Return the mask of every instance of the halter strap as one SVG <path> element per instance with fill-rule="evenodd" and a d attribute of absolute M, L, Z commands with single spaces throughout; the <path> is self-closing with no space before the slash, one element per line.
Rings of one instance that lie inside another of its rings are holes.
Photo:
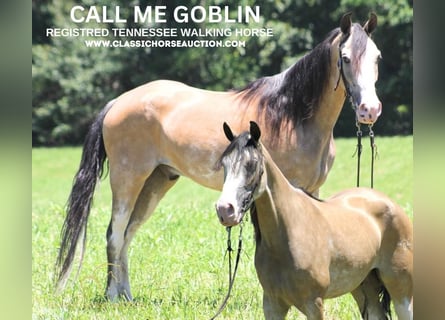
<path fill-rule="evenodd" d="M 341 49 L 339 46 L 339 55 L 340 73 L 339 78 L 340 80 L 340 75 L 343 81 L 346 93 L 346 97 L 350 97 L 348 98 L 353 99 L 352 97 L 350 88 L 344 73 L 343 62 Z"/>
<path fill-rule="evenodd" d="M 355 104 L 354 101 L 349 84 L 344 73 L 343 63 L 342 54 L 342 47 L 345 42 L 346 42 L 350 35 L 347 35 L 339 44 L 338 48 L 339 56 L 338 60 L 337 65 L 339 69 L 339 74 L 334 91 L 336 91 L 339 85 L 340 80 L 342 78 L 345 89 L 345 96 L 349 98 L 354 108 Z"/>
<path fill-rule="evenodd" d="M 361 139 L 362 137 L 362 133 L 360 124 L 357 120 L 356 122 L 357 131 L 356 136 L 357 134 L 357 145 L 356 149 L 357 157 L 357 179 L 356 186 L 359 187 L 360 185 L 360 165 L 362 149 Z"/>
<path fill-rule="evenodd" d="M 231 254 L 233 250 L 231 244 L 231 227 L 226 228 L 228 236 L 227 243 L 227 250 L 229 257 L 229 286 L 228 291 L 216 314 L 209 320 L 213 320 L 220 315 L 226 306 L 232 290 L 239 263 L 242 247 L 242 221 L 239 225 L 240 227 L 238 245 L 237 254 L 235 262 L 235 267 L 232 275 L 232 263 Z"/>
<path fill-rule="evenodd" d="M 343 79 L 343 82 L 346 89 L 346 84 L 344 81 L 343 76 L 344 78 L 343 71 L 343 65 L 341 57 L 341 50 L 339 47 L 339 58 L 337 62 L 337 66 L 339 70 L 339 73 L 338 78 L 336 82 L 336 84 L 334 88 L 334 91 L 336 91 L 339 85 L 340 79 Z M 348 90 L 345 89 L 345 95 L 349 94 L 348 93 Z"/>
<path fill-rule="evenodd" d="M 375 144 L 374 137 L 374 133 L 372 129 L 372 124 L 369 125 L 369 130 L 370 144 L 372 153 L 371 158 L 371 188 L 373 188 L 374 174 L 374 161 L 378 154 L 377 151 L 377 145 Z"/>
<path fill-rule="evenodd" d="M 373 129 L 372 131 L 373 124 L 369 124 L 368 126 L 369 130 L 368 134 L 370 139 L 371 153 L 371 166 L 370 187 L 373 188 L 374 182 L 374 161 L 378 155 L 377 150 L 377 146 L 375 143 Z M 362 134 L 360 122 L 356 121 L 357 133 L 356 132 L 357 138 L 357 146 L 355 151 L 353 155 L 357 154 L 357 181 L 356 186 L 359 187 L 360 185 L 360 162 L 361 160 L 362 146 L 361 142 Z"/>

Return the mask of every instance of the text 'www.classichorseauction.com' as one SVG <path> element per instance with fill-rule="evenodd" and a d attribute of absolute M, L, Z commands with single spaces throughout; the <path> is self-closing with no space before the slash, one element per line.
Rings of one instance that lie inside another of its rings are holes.
<path fill-rule="evenodd" d="M 46 36 L 52 38 L 63 37 L 77 39 L 81 39 L 87 47 L 115 47 L 178 48 L 201 47 L 246 47 L 246 40 L 250 37 L 273 37 L 273 28 L 258 27 L 261 21 L 260 6 L 240 6 L 235 7 L 225 6 L 196 6 L 189 8 L 185 6 L 178 6 L 169 11 L 167 6 L 136 6 L 129 8 L 98 6 L 85 7 L 77 5 L 72 7 L 70 11 L 70 21 L 80 27 L 55 28 L 46 28 Z M 130 21 L 137 27 L 126 28 L 114 27 L 124 24 Z M 168 23 L 170 18 L 176 23 L 175 27 L 162 26 Z M 197 24 L 199 26 L 191 28 L 189 23 Z M 96 27 L 106 23 L 108 27 Z M 248 27 L 251 22 L 256 27 Z M 94 24 L 94 27 L 89 27 L 89 24 Z M 125 17 L 124 13 L 126 13 L 130 18 Z M 173 13 L 168 16 L 167 11 Z"/>

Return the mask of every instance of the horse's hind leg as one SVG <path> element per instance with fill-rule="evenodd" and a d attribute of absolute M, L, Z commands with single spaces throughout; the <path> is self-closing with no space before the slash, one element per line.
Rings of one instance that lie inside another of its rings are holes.
<path fill-rule="evenodd" d="M 277 298 L 273 298 L 263 292 L 263 309 L 264 315 L 266 320 L 281 320 L 285 319 L 289 309 L 289 306 L 283 301 Z"/>
<path fill-rule="evenodd" d="M 108 243 L 107 247 L 108 263 L 108 280 L 106 294 L 110 300 L 114 300 L 120 296 L 124 296 L 128 300 L 132 300 L 129 278 L 128 259 L 127 253 L 129 245 L 137 230 L 149 217 L 165 194 L 174 184 L 177 180 L 178 176 L 169 174 L 164 168 L 158 166 L 143 183 L 138 192 L 135 189 L 133 194 L 137 194 L 137 198 L 127 196 L 127 201 L 118 201 L 113 198 L 113 215 L 107 234 Z M 127 211 L 119 210 L 119 203 L 125 202 L 124 207 L 132 211 Z M 134 188 L 142 184 L 138 181 L 134 181 Z M 116 202 L 116 211 L 114 208 Z"/>
<path fill-rule="evenodd" d="M 360 284 L 360 286 L 351 292 L 351 293 L 359 308 L 360 313 L 362 317 L 362 319 L 364 319 L 366 320 L 367 306 L 367 300 L 362 286 Z"/>
<path fill-rule="evenodd" d="M 389 294 L 393 302 L 395 310 L 399 320 L 413 320 L 413 263 L 412 240 L 408 241 L 399 241 L 395 249 L 387 263 L 384 263 L 379 270 L 379 275 Z"/>
<path fill-rule="evenodd" d="M 324 318 L 324 305 L 323 301 L 321 297 L 314 297 L 309 299 L 301 306 L 299 308 L 307 317 L 308 320 L 323 320 Z"/>
<path fill-rule="evenodd" d="M 392 274 L 389 278 L 387 272 L 381 277 L 383 282 L 389 293 L 393 302 L 395 311 L 399 320 L 413 320 L 413 295 L 412 286 L 413 288 L 412 273 L 407 270 L 400 270 L 399 272 L 393 273 L 395 270 L 391 270 L 390 274 Z"/>
<path fill-rule="evenodd" d="M 381 303 L 379 299 L 379 295 L 383 287 L 383 285 L 377 276 L 375 270 L 372 270 L 358 288 L 351 292 L 353 296 L 359 307 L 361 315 L 364 320 L 386 320 L 387 317 Z"/>
<path fill-rule="evenodd" d="M 161 165 L 157 167 L 146 181 L 142 190 L 140 193 L 138 198 L 125 234 L 125 243 L 124 248 L 128 248 L 129 245 L 138 229 L 151 215 L 159 202 L 169 190 L 178 180 L 180 176 L 172 171 L 169 167 Z"/>
<path fill-rule="evenodd" d="M 177 174 L 172 173 L 165 167 L 160 166 L 155 169 L 145 183 L 143 188 L 138 197 L 136 204 L 125 232 L 124 243 L 123 247 L 121 251 L 120 260 L 128 265 L 128 259 L 127 254 L 129 246 L 137 231 L 140 227 L 152 214 L 159 202 L 173 185 L 178 181 L 179 177 Z M 129 291 L 130 287 L 127 278 L 127 285 Z M 128 276 L 128 266 L 126 275 Z"/>
<path fill-rule="evenodd" d="M 399 301 L 394 301 L 394 307 L 399 320 L 405 319 L 410 320 L 414 319 L 413 318 L 413 299 L 411 298 L 406 298 Z"/>
<path fill-rule="evenodd" d="M 110 181 L 112 192 L 112 215 L 107 232 L 107 253 L 108 269 L 106 294 L 107 298 L 113 301 L 122 295 L 128 300 L 132 300 L 128 278 L 128 266 L 127 261 L 121 259 L 122 251 L 124 243 L 125 232 L 128 226 L 129 221 L 139 195 L 144 186 L 146 180 L 152 172 L 155 167 L 147 165 L 143 168 L 139 167 L 138 170 L 133 170 L 137 166 L 128 165 L 136 162 L 128 156 L 126 163 L 119 161 L 113 162 L 113 159 L 118 159 L 118 157 L 110 157 Z"/>

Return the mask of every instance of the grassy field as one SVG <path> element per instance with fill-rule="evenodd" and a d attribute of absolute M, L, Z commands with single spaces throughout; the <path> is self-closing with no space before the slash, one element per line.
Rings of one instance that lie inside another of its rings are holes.
<path fill-rule="evenodd" d="M 110 217 L 111 199 L 108 181 L 104 180 L 98 188 L 88 226 L 88 238 L 85 259 L 77 281 L 71 281 L 63 295 L 56 297 L 53 292 L 54 265 L 58 250 L 60 230 L 64 217 L 64 207 L 80 157 L 81 148 L 62 148 L 48 149 L 42 148 L 32 150 L 32 233 L 33 319 L 208 319 L 213 316 L 226 293 L 228 282 L 227 260 L 224 256 L 226 245 L 226 231 L 218 222 L 213 206 L 219 193 L 202 187 L 183 177 L 161 202 L 154 214 L 138 233 L 129 250 L 131 284 L 135 302 L 130 302 L 107 303 L 103 298 L 105 288 L 106 268 L 105 234 Z M 375 178 L 374 187 L 388 194 L 404 208 L 409 216 L 413 217 L 413 161 L 412 137 L 377 137 L 378 155 L 375 166 Z M 257 279 L 253 263 L 254 248 L 253 229 L 249 223 L 244 224 L 244 250 L 233 291 L 227 307 L 219 319 L 262 319 L 262 290 Z M 355 139 L 337 139 L 337 157 L 330 175 L 321 190 L 320 197 L 325 198 L 342 189 L 355 186 L 356 158 L 352 157 L 356 143 Z M 327 319 L 359 319 L 359 313 L 351 297 L 347 295 L 326 302 Z M 362 186 L 369 186 L 369 167 L 370 153 L 368 141 L 365 139 L 362 157 Z M 296 309 L 292 309 L 287 319 L 305 319 Z M 232 234 L 237 237 L 238 229 Z"/>

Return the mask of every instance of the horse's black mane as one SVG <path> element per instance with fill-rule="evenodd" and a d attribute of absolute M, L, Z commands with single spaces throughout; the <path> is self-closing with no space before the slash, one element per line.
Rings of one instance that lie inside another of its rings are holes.
<path fill-rule="evenodd" d="M 312 117 L 318 106 L 329 77 L 329 73 L 331 65 L 331 48 L 333 40 L 341 33 L 340 28 L 336 28 L 329 33 L 326 38 L 311 51 L 305 55 L 292 66 L 286 70 L 273 76 L 263 77 L 252 82 L 243 88 L 235 90 L 242 94 L 243 101 L 250 101 L 254 98 L 259 98 L 258 115 L 259 117 L 264 111 L 266 120 L 270 127 L 273 136 L 278 136 L 282 125 L 290 123 L 293 127 Z M 359 24 L 354 23 L 352 27 L 363 30 Z M 366 35 L 364 31 L 356 33 Z M 341 41 L 346 40 L 346 36 Z"/>
<path fill-rule="evenodd" d="M 265 116 L 273 132 L 278 133 L 283 122 L 291 122 L 294 126 L 309 118 L 313 115 L 314 109 L 318 104 L 326 84 L 329 74 L 331 59 L 331 44 L 335 37 L 340 33 L 340 29 L 338 28 L 331 31 L 323 42 L 319 44 L 311 51 L 305 55 L 292 66 L 286 70 L 273 76 L 263 77 L 250 83 L 245 87 L 236 91 L 243 94 L 242 99 L 249 101 L 254 98 L 259 97 L 258 113 L 265 112 Z"/>

